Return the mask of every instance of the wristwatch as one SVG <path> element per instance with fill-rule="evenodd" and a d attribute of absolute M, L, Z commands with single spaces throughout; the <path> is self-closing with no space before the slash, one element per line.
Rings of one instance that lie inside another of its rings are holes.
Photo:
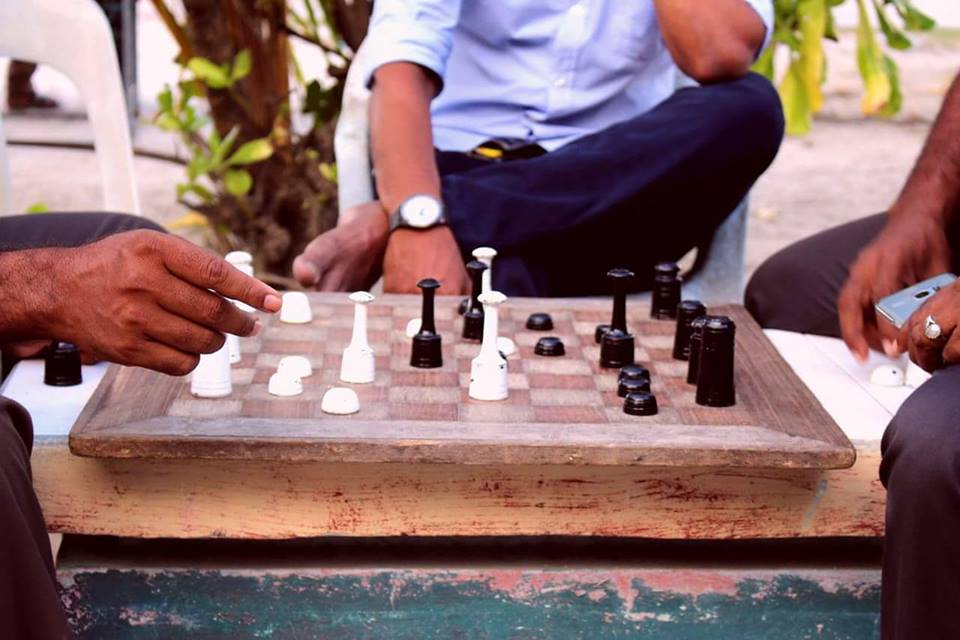
<path fill-rule="evenodd" d="M 402 202 L 397 209 L 389 217 L 389 228 L 391 232 L 398 228 L 408 228 L 418 230 L 423 230 L 446 224 L 443 203 L 439 200 L 429 195 L 421 194 L 414 194 Z"/>

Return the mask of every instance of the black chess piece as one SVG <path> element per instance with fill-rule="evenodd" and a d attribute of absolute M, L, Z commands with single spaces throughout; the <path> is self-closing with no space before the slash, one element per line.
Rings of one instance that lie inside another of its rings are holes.
<path fill-rule="evenodd" d="M 630 393 L 651 392 L 651 385 L 649 380 L 641 378 L 639 379 L 624 378 L 618 382 L 618 397 L 627 397 Z"/>
<path fill-rule="evenodd" d="M 734 361 L 735 355 L 735 323 L 727 316 L 712 316 L 704 323 L 701 340 L 699 370 L 697 378 L 696 404 L 714 407 L 723 407 L 735 405 Z"/>
<path fill-rule="evenodd" d="M 655 395 L 649 392 L 638 392 L 628 394 L 625 399 L 623 409 L 624 413 L 636 416 L 648 416 L 657 414 L 658 407 Z"/>
<path fill-rule="evenodd" d="M 460 316 L 464 315 L 470 307 L 471 298 L 464 298 L 459 301 L 457 312 Z"/>
<path fill-rule="evenodd" d="M 534 351 L 536 355 L 551 357 L 557 357 L 565 355 L 565 347 L 562 341 L 559 337 L 552 336 L 548 336 L 539 339 L 535 346 Z"/>
<path fill-rule="evenodd" d="M 442 337 L 436 330 L 434 312 L 434 303 L 436 291 L 441 285 L 436 279 L 428 278 L 420 281 L 417 285 L 422 291 L 423 295 L 420 331 L 412 338 L 411 366 L 418 368 L 438 368 L 442 366 Z"/>
<path fill-rule="evenodd" d="M 482 280 L 483 272 L 489 267 L 480 261 L 474 260 L 466 263 L 466 268 L 471 278 L 472 284 L 472 294 L 469 300 L 469 307 L 463 314 L 464 318 L 463 323 L 462 338 L 466 340 L 482 340 L 484 320 L 483 306 L 478 299 L 482 292 Z"/>
<path fill-rule="evenodd" d="M 677 312 L 677 319 L 672 358 L 680 360 L 689 360 L 690 352 L 690 346 L 691 324 L 695 318 L 706 315 L 706 307 L 701 302 L 694 300 L 685 300 L 680 303 Z"/>
<path fill-rule="evenodd" d="M 679 266 L 672 262 L 663 262 L 656 265 L 654 271 L 654 279 L 651 294 L 651 317 L 655 319 L 675 319 L 677 315 L 677 310 L 681 297 L 681 288 L 682 280 L 679 275 Z"/>
<path fill-rule="evenodd" d="M 611 328 L 609 324 L 598 324 L 595 329 L 594 337 L 596 344 L 601 344 L 603 335 L 605 335 Z"/>
<path fill-rule="evenodd" d="M 537 331 L 549 331 L 553 330 L 554 326 L 552 318 L 548 313 L 533 313 L 528 318 L 525 325 L 528 330 Z"/>
<path fill-rule="evenodd" d="M 618 382 L 628 379 L 635 380 L 645 380 L 649 382 L 651 379 L 651 374 L 647 368 L 638 364 L 631 364 L 622 367 L 618 375 Z"/>
<path fill-rule="evenodd" d="M 80 351 L 76 345 L 67 342 L 53 341 L 47 348 L 45 355 L 44 384 L 51 386 L 74 386 L 82 383 L 82 375 Z"/>
<path fill-rule="evenodd" d="M 691 324 L 689 343 L 689 352 L 687 384 L 696 384 L 699 371 L 703 327 L 709 317 L 705 315 L 694 319 Z"/>
<path fill-rule="evenodd" d="M 614 297 L 612 317 L 609 330 L 604 333 L 601 340 L 600 361 L 600 366 L 604 368 L 618 368 L 634 363 L 635 342 L 633 336 L 627 332 L 626 315 L 626 299 L 627 285 L 634 275 L 629 269 L 613 269 L 606 274 L 613 284 Z"/>

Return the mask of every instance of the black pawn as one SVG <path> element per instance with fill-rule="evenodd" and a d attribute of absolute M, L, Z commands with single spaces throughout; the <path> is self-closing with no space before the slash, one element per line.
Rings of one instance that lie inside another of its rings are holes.
<path fill-rule="evenodd" d="M 699 367 L 703 332 L 703 327 L 710 316 L 701 316 L 691 321 L 691 329 L 689 341 L 689 356 L 687 380 L 687 384 L 696 384 L 699 371 Z"/>
<path fill-rule="evenodd" d="M 734 363 L 735 343 L 735 323 L 727 316 L 714 316 L 705 322 L 702 331 L 699 368 L 697 383 L 696 403 L 717 408 L 735 405 Z"/>
<path fill-rule="evenodd" d="M 631 379 L 627 378 L 619 381 L 618 386 L 618 397 L 627 397 L 630 393 L 650 392 L 651 388 L 650 381 L 645 379 Z"/>
<path fill-rule="evenodd" d="M 420 331 L 412 338 L 411 366 L 418 368 L 438 368 L 442 366 L 442 336 L 436 332 L 434 313 L 434 304 L 435 294 L 440 285 L 437 280 L 429 278 L 420 281 L 417 285 L 422 291 L 423 296 Z"/>
<path fill-rule="evenodd" d="M 610 329 L 603 334 L 601 341 L 600 366 L 604 368 L 618 368 L 634 363 L 634 337 L 627 332 L 626 317 L 626 297 L 627 285 L 634 274 L 626 269 L 613 269 L 606 274 L 612 283 L 614 292 L 613 312 Z"/>
<path fill-rule="evenodd" d="M 458 305 L 458 314 L 462 316 L 466 313 L 470 306 L 471 298 L 463 298 Z"/>
<path fill-rule="evenodd" d="M 681 285 L 682 281 L 679 275 L 679 266 L 672 262 L 663 262 L 656 265 L 654 271 L 654 279 L 652 289 L 651 317 L 657 319 L 675 319 L 677 315 L 677 310 L 681 297 Z"/>
<path fill-rule="evenodd" d="M 549 314 L 543 313 L 533 313 L 528 318 L 526 322 L 526 329 L 534 331 L 551 331 L 554 327 L 552 318 Z"/>
<path fill-rule="evenodd" d="M 648 416 L 657 414 L 658 408 L 656 398 L 652 393 L 646 392 L 639 392 L 635 393 L 630 393 L 625 400 L 623 410 L 626 414 L 637 416 Z"/>
<path fill-rule="evenodd" d="M 645 380 L 648 382 L 652 379 L 649 370 L 641 365 L 635 364 L 630 364 L 621 368 L 618 377 L 618 382 L 628 379 L 633 380 Z"/>
<path fill-rule="evenodd" d="M 539 339 L 535 346 L 534 351 L 536 355 L 551 357 L 556 357 L 565 355 L 565 347 L 562 341 L 559 337 L 550 336 Z"/>
<path fill-rule="evenodd" d="M 594 336 L 596 344 L 601 344 L 603 336 L 608 332 L 611 328 L 609 324 L 600 324 L 596 326 Z"/>
<path fill-rule="evenodd" d="M 45 357 L 44 384 L 51 386 L 74 386 L 82 383 L 81 359 L 79 349 L 73 344 L 66 342 L 54 341 L 48 346 Z"/>
<path fill-rule="evenodd" d="M 681 302 L 678 307 L 677 320 L 673 350 L 673 358 L 680 360 L 688 360 L 690 355 L 690 346 L 691 324 L 694 319 L 706 315 L 706 307 L 701 302 L 693 300 L 687 300 Z"/>
<path fill-rule="evenodd" d="M 463 323 L 462 338 L 466 340 L 481 340 L 483 335 L 484 317 L 483 305 L 479 301 L 479 297 L 482 292 L 482 276 L 487 267 L 484 263 L 475 260 L 467 263 L 466 268 L 471 277 L 472 285 L 472 294 L 469 300 L 469 307 L 463 314 L 464 318 Z"/>

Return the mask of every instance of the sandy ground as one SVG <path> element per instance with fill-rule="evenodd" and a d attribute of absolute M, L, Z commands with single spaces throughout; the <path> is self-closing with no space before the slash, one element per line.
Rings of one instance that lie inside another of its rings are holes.
<path fill-rule="evenodd" d="M 919 150 L 945 90 L 960 67 L 960 35 L 949 33 L 918 38 L 913 50 L 894 54 L 900 67 L 906 101 L 902 114 L 892 121 L 863 119 L 859 109 L 860 80 L 856 71 L 853 33 L 844 33 L 840 44 L 828 47 L 829 72 L 825 110 L 808 137 L 786 139 L 775 162 L 751 193 L 751 213 L 747 266 L 751 271 L 766 257 L 788 243 L 844 221 L 883 210 L 896 195 Z M 82 210 L 98 208 L 100 200 L 97 172 L 89 152 L 13 145 L 10 149 L 15 206 L 21 210 L 40 202 L 53 209 Z M 69 115 L 53 118 L 5 116 L 7 135 L 11 140 L 63 140 L 81 142 L 91 139 L 78 96 L 70 83 L 53 71 L 44 68 L 37 75 L 38 88 L 60 99 Z M 154 96 L 164 83 L 176 80 L 173 45 L 147 3 L 140 3 L 139 28 L 141 96 L 144 112 L 150 114 Z M 184 213 L 174 201 L 174 187 L 183 175 L 182 166 L 142 157 L 136 160 L 137 177 L 145 214 L 164 223 Z M 135 143 L 138 147 L 165 152 L 174 151 L 173 141 L 145 122 L 136 127 Z M 947 25 L 960 27 L 960 4 L 953 0 L 933 0 L 917 3 Z"/>

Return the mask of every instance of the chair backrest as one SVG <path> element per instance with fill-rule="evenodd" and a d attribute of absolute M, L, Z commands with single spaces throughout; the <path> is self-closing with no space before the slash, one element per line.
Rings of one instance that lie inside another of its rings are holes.
<path fill-rule="evenodd" d="M 112 35 L 106 16 L 94 0 L 0 0 L 0 56 L 15 58 L 47 65 L 60 71 L 74 82 L 82 96 L 93 131 L 95 148 L 102 181 L 105 210 L 139 214 L 140 209 L 133 169 L 133 156 L 129 125 L 119 65 Z M 3 181 L 7 166 L 4 153 L 0 150 L 0 213 L 10 213 L 9 182 Z"/>

